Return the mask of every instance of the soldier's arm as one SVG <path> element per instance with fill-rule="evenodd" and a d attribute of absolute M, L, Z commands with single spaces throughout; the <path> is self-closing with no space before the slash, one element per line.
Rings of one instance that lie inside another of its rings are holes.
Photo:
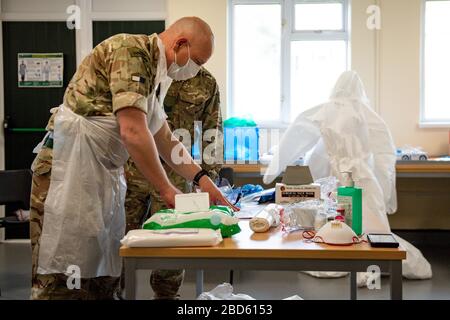
<path fill-rule="evenodd" d="M 178 174 L 191 182 L 197 173 L 201 170 L 201 167 L 194 161 L 184 145 L 174 136 L 167 122 L 167 120 L 160 130 L 154 136 L 157 148 L 161 157 L 167 165 L 168 164 Z"/>
<path fill-rule="evenodd" d="M 146 114 L 136 108 L 121 108 L 117 113 L 117 117 L 120 128 L 120 134 L 126 148 L 139 170 L 144 176 L 160 193 L 162 197 L 169 207 L 174 207 L 174 196 L 179 192 L 170 182 L 163 168 L 159 159 L 155 141 L 147 126 L 147 119 Z"/>
<path fill-rule="evenodd" d="M 160 192 L 161 196 L 169 207 L 174 207 L 175 195 L 179 192 L 170 182 L 159 160 L 157 151 L 154 139 L 149 130 L 147 124 L 147 99 L 154 86 L 154 81 L 155 75 L 149 74 L 147 67 L 140 55 L 135 54 L 137 49 L 135 48 L 121 47 L 123 48 L 116 49 L 112 58 L 109 84 L 112 97 L 112 103 L 113 111 L 116 115 L 120 128 L 120 134 L 123 142 L 132 159 L 134 160 L 139 170 L 150 183 Z"/>
<path fill-rule="evenodd" d="M 205 104 L 205 108 L 202 116 L 203 130 L 203 134 L 207 134 L 208 141 L 203 141 L 203 161 L 202 168 L 208 171 L 213 179 L 217 178 L 222 167 L 223 161 L 223 125 L 220 104 L 220 92 L 216 83 L 212 96 Z"/>
<path fill-rule="evenodd" d="M 166 120 L 162 128 L 155 134 L 155 140 L 160 155 L 167 164 L 178 174 L 191 182 L 197 173 L 201 170 L 200 166 L 194 161 L 185 147 L 172 133 Z M 202 191 L 209 193 L 210 199 L 213 203 L 230 206 L 233 210 L 238 211 L 239 209 L 233 205 L 222 195 L 220 191 L 211 179 L 207 176 L 203 176 L 199 181 L 199 185 Z"/>

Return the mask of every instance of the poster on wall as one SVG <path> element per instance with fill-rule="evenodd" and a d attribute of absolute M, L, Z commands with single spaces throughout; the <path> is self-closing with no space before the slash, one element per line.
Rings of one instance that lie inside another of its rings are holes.
<path fill-rule="evenodd" d="M 18 87 L 20 88 L 59 87 L 63 87 L 63 53 L 18 53 Z"/>

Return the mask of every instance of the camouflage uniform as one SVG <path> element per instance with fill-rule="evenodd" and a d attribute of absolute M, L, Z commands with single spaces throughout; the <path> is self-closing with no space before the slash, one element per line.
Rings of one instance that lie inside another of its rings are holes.
<path fill-rule="evenodd" d="M 83 61 L 77 70 L 66 90 L 63 103 L 77 114 L 84 116 L 108 116 L 125 107 L 135 107 L 147 113 L 147 98 L 154 89 L 154 83 L 160 53 L 157 44 L 157 35 L 132 35 L 120 34 L 112 37 L 99 44 Z M 81 279 L 81 290 L 68 290 L 66 283 L 67 277 L 63 274 L 42 275 L 37 273 L 40 241 L 44 219 L 44 205 L 49 188 L 51 174 L 53 154 L 51 144 L 46 144 L 38 154 L 32 165 L 33 175 L 31 195 L 30 232 L 32 251 L 32 299 L 112 299 L 119 282 L 119 278 L 113 277 L 106 277 L 87 279 Z M 54 113 L 48 123 L 47 130 L 53 131 Z M 135 81 L 136 75 L 142 81 Z"/>
<path fill-rule="evenodd" d="M 168 117 L 168 122 L 171 130 L 183 128 L 188 130 L 193 140 L 194 134 L 194 122 L 199 120 L 202 124 L 203 133 L 211 129 L 222 131 L 222 120 L 220 108 L 220 99 L 218 87 L 214 78 L 206 69 L 202 68 L 196 77 L 185 81 L 174 82 L 169 89 L 164 102 L 164 107 Z M 134 229 L 139 228 L 147 208 L 147 201 L 150 196 L 151 202 L 150 213 L 155 213 L 165 207 L 165 203 L 161 199 L 158 193 L 147 181 L 138 170 L 130 158 L 125 168 L 128 186 L 125 205 L 127 218 L 127 229 Z M 183 281 L 184 270 L 156 270 L 152 272 L 150 280 L 156 299 L 172 299 L 177 297 L 177 293 Z M 189 192 L 185 179 L 176 174 L 168 165 L 163 163 L 164 167 L 171 182 L 182 191 Z M 203 168 L 209 172 L 213 180 L 217 177 L 221 167 L 221 163 L 212 165 L 202 164 Z M 203 149 L 213 143 L 214 148 L 221 156 L 222 142 L 215 134 L 214 142 L 208 141 L 203 143 Z"/>

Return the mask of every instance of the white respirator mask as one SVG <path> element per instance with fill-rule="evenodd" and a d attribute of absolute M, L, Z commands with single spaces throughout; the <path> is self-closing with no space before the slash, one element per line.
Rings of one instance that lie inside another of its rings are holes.
<path fill-rule="evenodd" d="M 190 47 L 188 44 L 188 54 L 189 58 L 187 62 L 184 66 L 179 66 L 177 62 L 177 55 L 175 51 L 175 60 L 171 65 L 167 71 L 167 75 L 171 78 L 176 81 L 184 81 L 193 78 L 197 75 L 200 70 L 201 67 L 192 60 L 190 54 Z"/>
<path fill-rule="evenodd" d="M 351 228 L 346 224 L 340 221 L 336 220 L 328 223 L 319 230 L 315 236 L 312 241 L 319 243 L 323 243 L 331 245 L 349 245 L 356 244 L 361 242 L 361 240 Z"/>

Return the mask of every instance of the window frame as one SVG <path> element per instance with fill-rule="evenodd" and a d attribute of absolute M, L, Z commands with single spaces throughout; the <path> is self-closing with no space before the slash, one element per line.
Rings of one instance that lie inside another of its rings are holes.
<path fill-rule="evenodd" d="M 425 95 L 426 97 L 425 90 L 426 60 L 426 8 L 427 2 L 438 1 L 446 1 L 450 3 L 450 0 L 421 0 L 421 21 L 420 60 L 420 111 L 419 128 L 450 128 L 450 119 L 436 120 L 430 120 L 425 117 L 426 112 Z"/>
<path fill-rule="evenodd" d="M 351 45 L 350 29 L 350 10 L 351 0 L 228 0 L 228 57 L 227 78 L 228 90 L 227 97 L 228 105 L 227 112 L 229 116 L 234 116 L 234 94 L 232 77 L 234 72 L 233 50 L 234 20 L 234 5 L 254 5 L 277 4 L 281 5 L 281 47 L 280 90 L 281 94 L 280 99 L 280 119 L 272 121 L 259 121 L 257 125 L 261 128 L 286 128 L 294 120 L 291 116 L 291 43 L 294 41 L 324 41 L 329 40 L 342 41 L 346 41 L 346 65 L 347 71 L 350 67 L 351 56 L 350 43 Z M 343 9 L 342 15 L 343 27 L 341 30 L 295 30 L 295 4 L 316 4 L 318 3 L 342 3 Z"/>

